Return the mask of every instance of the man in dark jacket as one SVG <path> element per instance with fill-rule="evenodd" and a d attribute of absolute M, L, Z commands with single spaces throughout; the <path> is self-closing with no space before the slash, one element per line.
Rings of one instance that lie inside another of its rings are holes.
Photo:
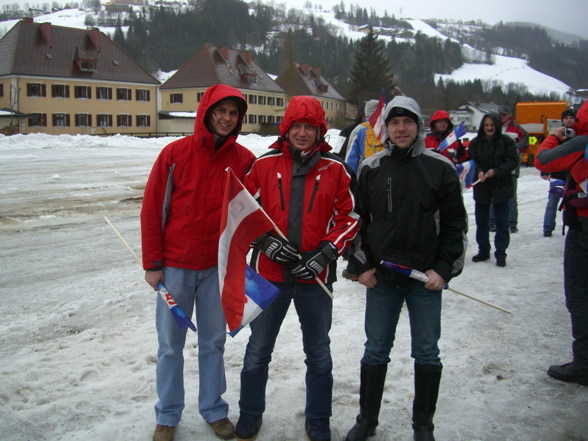
<path fill-rule="evenodd" d="M 476 165 L 476 176 L 479 181 L 474 187 L 476 230 L 476 239 L 478 246 L 478 253 L 471 259 L 475 262 L 487 261 L 490 257 L 489 223 L 490 207 L 493 206 L 496 220 L 495 251 L 496 265 L 502 267 L 506 266 L 506 251 L 510 242 L 509 224 L 509 201 L 514 195 L 514 181 L 512 175 L 518 164 L 518 154 L 514 140 L 509 136 L 501 133 L 502 125 L 500 116 L 495 113 L 489 113 L 482 118 L 478 132 L 478 136 L 471 141 L 469 149 L 470 158 L 474 160 Z"/>
<path fill-rule="evenodd" d="M 265 395 L 271 357 L 281 325 L 292 302 L 300 320 L 306 367 L 306 388 L 305 429 L 310 441 L 331 441 L 330 423 L 333 379 L 329 332 L 332 320 L 332 299 L 324 290 L 323 285 L 330 291 L 336 278 L 336 260 L 356 236 L 359 225 L 355 205 L 355 177 L 350 168 L 339 158 L 329 152 L 332 148 L 323 140 L 327 130 L 324 111 L 319 101 L 309 96 L 298 96 L 291 99 L 280 126 L 280 137 L 271 147 L 270 151 L 256 160 L 246 177 L 244 184 L 251 194 L 259 196 L 262 207 L 288 240 L 274 233 L 264 235 L 255 241 L 251 264 L 260 274 L 280 289 L 279 295 L 250 325 L 251 335 L 247 345 L 241 377 L 240 414 L 236 428 L 237 438 L 242 441 L 255 439 L 262 425 L 262 416 L 265 410 Z"/>
<path fill-rule="evenodd" d="M 384 113 L 386 128 L 382 137 L 386 149 L 366 159 L 359 170 L 358 181 L 361 221 L 359 250 L 354 254 L 359 270 L 359 282 L 367 288 L 366 297 L 365 330 L 367 339 L 361 364 L 360 387 L 360 411 L 355 424 L 347 435 L 346 441 L 364 441 L 375 432 L 378 420 L 388 363 L 402 306 L 406 301 L 410 320 L 415 378 L 415 396 L 413 406 L 413 425 L 415 441 L 433 441 L 433 421 L 442 369 L 438 345 L 441 317 L 441 291 L 454 274 L 462 268 L 467 226 L 467 217 L 455 168 L 448 159 L 424 147 L 425 127 L 419 106 L 412 98 L 397 96 L 386 106 Z M 382 264 L 384 260 L 423 272 L 429 277 L 427 282 L 418 281 L 388 270 Z"/>

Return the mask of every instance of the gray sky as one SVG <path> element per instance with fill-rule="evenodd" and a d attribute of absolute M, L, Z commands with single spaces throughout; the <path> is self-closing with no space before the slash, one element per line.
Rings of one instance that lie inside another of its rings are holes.
<path fill-rule="evenodd" d="M 431 18 L 450 18 L 466 20 L 480 20 L 489 24 L 512 21 L 526 21 L 541 24 L 558 30 L 572 33 L 588 40 L 588 0 L 569 0 L 565 1 L 551 0 L 493 0 L 489 1 L 471 0 L 373 0 L 353 1 L 343 0 L 347 8 L 352 4 L 358 4 L 367 9 L 374 8 L 378 13 L 382 13 L 386 10 L 397 17 L 422 19 Z M 340 4 L 340 0 L 309 0 L 313 4 L 319 4 L 326 8 L 330 8 L 337 4 Z M 302 8 L 307 0 L 285 0 L 287 4 Z M 279 4 L 280 0 L 274 0 Z"/>

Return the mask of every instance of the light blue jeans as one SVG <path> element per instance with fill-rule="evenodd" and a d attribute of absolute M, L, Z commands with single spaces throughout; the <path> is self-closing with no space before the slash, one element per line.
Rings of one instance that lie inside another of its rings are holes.
<path fill-rule="evenodd" d="M 224 361 L 224 346 L 226 338 L 226 321 L 222 307 L 219 291 L 217 266 L 206 270 L 198 271 L 172 267 L 164 267 L 164 284 L 174 299 L 190 318 L 196 305 L 196 325 L 198 333 L 199 395 L 198 400 L 199 412 L 208 423 L 227 417 L 229 405 L 221 398 L 226 389 Z M 164 300 L 157 293 L 156 316 L 156 325 L 159 347 L 156 374 L 156 384 L 159 401 L 155 405 L 157 424 L 176 426 L 180 421 L 185 404 L 184 399 L 184 359 L 183 352 L 188 328 L 179 329 Z"/>

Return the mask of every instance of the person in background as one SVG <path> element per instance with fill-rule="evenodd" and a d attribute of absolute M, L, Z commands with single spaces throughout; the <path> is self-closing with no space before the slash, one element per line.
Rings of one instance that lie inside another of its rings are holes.
<path fill-rule="evenodd" d="M 546 180 L 550 181 L 547 204 L 545 209 L 543 225 L 543 237 L 552 237 L 552 233 L 556 225 L 556 216 L 559 205 L 564 192 L 563 185 L 565 183 L 567 172 L 563 171 L 556 171 L 552 173 L 542 173 L 541 177 Z M 567 109 L 562 112 L 561 116 L 562 126 L 569 129 L 574 130 L 573 127 L 576 121 L 575 116 L 575 111 L 572 109 Z"/>
<path fill-rule="evenodd" d="M 514 121 L 511 109 L 506 105 L 500 105 L 497 112 L 500 116 L 502 124 L 502 133 L 508 135 L 515 141 L 519 156 L 518 164 L 513 173 L 513 196 L 509 202 L 509 217 L 508 221 L 510 233 L 518 233 L 518 214 L 517 191 L 518 178 L 520 174 L 520 155 L 526 151 L 529 145 L 529 135 L 521 126 Z M 490 221 L 490 231 L 495 231 L 495 216 L 493 208 L 491 206 Z"/>
<path fill-rule="evenodd" d="M 221 439 L 230 439 L 235 437 L 234 426 L 228 418 L 228 403 L 221 397 L 226 389 L 224 360 L 223 356 L 226 336 L 226 321 L 220 299 L 217 262 L 222 196 L 227 167 L 231 168 L 239 179 L 243 178 L 256 157 L 253 153 L 236 142 L 247 108 L 245 99 L 237 89 L 224 85 L 216 85 L 207 89 L 202 98 L 196 116 L 194 134 L 175 141 L 164 147 L 154 164 L 147 182 L 140 216 L 143 259 L 146 281 L 155 291 L 162 282 L 181 308 L 191 317 L 195 306 L 198 343 L 199 386 L 198 407 L 200 414 Z M 156 426 L 152 441 L 172 441 L 184 408 L 184 350 L 187 328 L 179 329 L 164 300 L 157 295 L 156 314 L 156 326 L 159 344 L 156 374 L 156 386 L 159 399 L 155 406 Z"/>
<path fill-rule="evenodd" d="M 349 143 L 350 136 L 353 130 L 360 124 L 366 120 L 365 113 L 365 104 L 362 104 L 358 109 L 355 121 L 351 124 L 345 127 L 340 131 L 339 136 L 344 137 L 345 140 L 341 148 L 337 154 L 340 158 L 344 160 L 347 154 Z"/>
<path fill-rule="evenodd" d="M 345 160 L 355 173 L 363 160 L 377 152 L 381 151 L 384 147 L 380 140 L 376 135 L 369 119 L 377 108 L 379 100 L 369 100 L 365 106 L 365 121 L 358 125 L 351 134 L 349 140 L 349 146 Z"/>
<path fill-rule="evenodd" d="M 476 230 L 476 239 L 478 246 L 478 253 L 472 257 L 472 262 L 481 262 L 490 259 L 489 220 L 490 206 L 494 208 L 496 224 L 495 247 L 496 265 L 500 267 L 506 266 L 506 252 L 510 240 L 508 223 L 509 215 L 509 201 L 513 196 L 514 180 L 512 174 L 519 162 L 519 156 L 513 138 L 501 133 L 501 117 L 495 113 L 489 113 L 482 118 L 477 137 L 472 140 L 469 147 L 469 154 L 476 166 L 476 176 L 479 181 L 474 187 Z"/>
<path fill-rule="evenodd" d="M 317 281 L 323 282 L 328 290 L 332 292 L 332 284 L 336 279 L 336 260 L 354 238 L 359 227 L 359 217 L 355 210 L 355 174 L 337 155 L 329 153 L 331 148 L 324 139 L 327 129 L 324 111 L 319 101 L 310 96 L 295 96 L 289 103 L 280 126 L 280 136 L 267 153 L 255 161 L 244 182 L 248 191 L 259 198 L 262 207 L 288 239 L 272 233 L 264 234 L 254 242 L 250 266 L 280 289 L 278 296 L 250 325 L 251 335 L 246 348 L 241 376 L 240 413 L 236 428 L 237 438 L 242 441 L 255 439 L 262 426 L 262 418 L 266 405 L 266 387 L 269 375 L 269 365 L 281 325 L 293 301 L 301 326 L 306 368 L 305 430 L 310 441 L 331 441 L 330 424 L 333 380 L 329 333 L 332 321 L 332 299 Z"/>
<path fill-rule="evenodd" d="M 436 408 L 442 369 L 438 345 L 441 329 L 441 308 L 442 290 L 447 282 L 461 271 L 466 241 L 467 219 L 458 178 L 453 164 L 446 158 L 425 148 L 425 126 L 419 106 L 414 99 L 404 96 L 396 96 L 384 109 L 386 129 L 381 137 L 386 149 L 364 160 L 358 173 L 358 187 L 362 219 L 358 249 L 354 255 L 360 272 L 359 283 L 366 287 L 365 333 L 367 338 L 360 368 L 359 414 L 354 425 L 345 437 L 346 441 L 364 441 L 374 434 L 378 421 L 390 352 L 394 343 L 396 330 L 403 304 L 407 304 L 411 331 L 411 355 L 414 359 L 414 394 L 412 424 L 415 441 L 433 441 L 433 418 Z M 423 272 L 430 278 L 428 282 L 417 281 L 388 269 L 381 264 L 382 259 Z"/>
<path fill-rule="evenodd" d="M 570 314 L 573 341 L 572 346 L 573 361 L 558 365 L 553 365 L 548 368 L 548 375 L 561 381 L 572 382 L 588 386 L 588 219 L 588 200 L 586 194 L 588 179 L 588 155 L 586 151 L 588 140 L 588 101 L 585 101 L 577 113 L 576 136 L 572 139 L 564 135 L 565 126 L 553 129 L 541 144 L 534 162 L 535 167 L 544 173 L 566 170 L 568 174 L 564 199 L 564 224 L 569 227 L 565 241 L 563 269 L 564 279 L 565 304 Z"/>
<path fill-rule="evenodd" d="M 449 114 L 443 110 L 437 110 L 432 116 L 430 122 L 430 134 L 425 137 L 425 147 L 433 150 L 441 154 L 456 164 L 466 161 L 468 158 L 467 150 L 459 139 L 448 146 L 443 151 L 439 151 L 439 147 L 442 141 L 453 131 L 454 127 Z"/>

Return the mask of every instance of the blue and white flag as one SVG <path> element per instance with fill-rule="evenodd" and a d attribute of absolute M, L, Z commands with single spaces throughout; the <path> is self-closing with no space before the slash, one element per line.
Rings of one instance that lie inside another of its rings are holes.
<path fill-rule="evenodd" d="M 180 306 L 178 306 L 174 299 L 163 284 L 159 282 L 158 287 L 158 292 L 167 305 L 179 328 L 181 329 L 187 326 L 195 332 L 197 331 L 196 327 Z"/>
<path fill-rule="evenodd" d="M 440 144 L 438 150 L 441 152 L 445 150 L 449 146 L 455 142 L 467 132 L 464 126 L 464 122 L 460 123 Z"/>
<path fill-rule="evenodd" d="M 456 171 L 461 184 L 462 184 L 462 188 L 471 188 L 473 184 L 475 176 L 474 177 L 476 168 L 474 160 L 469 160 L 462 163 L 456 165 Z"/>

